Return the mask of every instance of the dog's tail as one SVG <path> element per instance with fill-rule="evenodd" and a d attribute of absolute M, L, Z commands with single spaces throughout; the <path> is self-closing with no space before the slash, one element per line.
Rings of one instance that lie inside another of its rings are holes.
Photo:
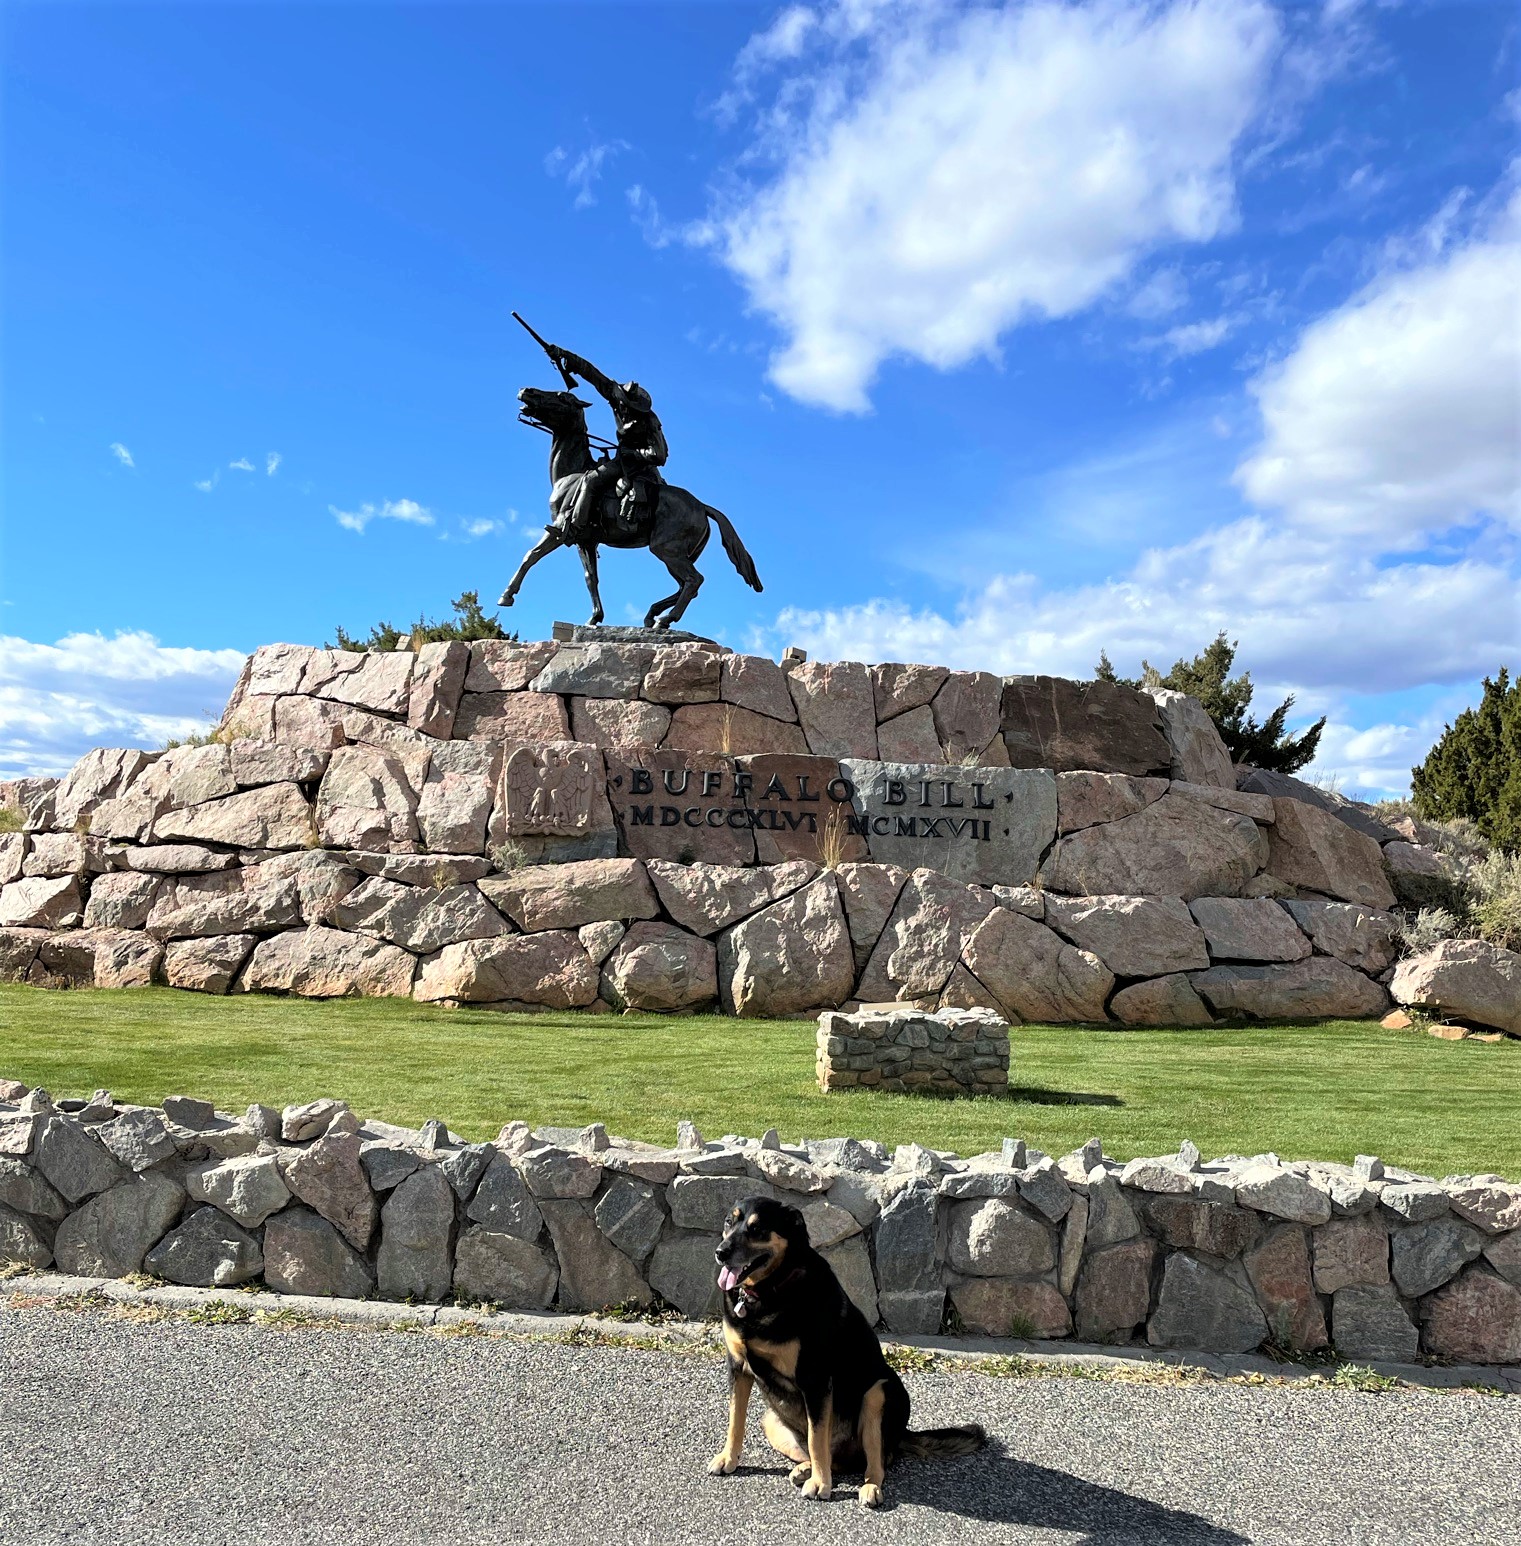
<path fill-rule="evenodd" d="M 970 1454 L 982 1449 L 987 1443 L 987 1434 L 979 1424 L 970 1424 L 906 1432 L 902 1440 L 901 1451 L 904 1455 L 919 1458 L 943 1457 Z"/>

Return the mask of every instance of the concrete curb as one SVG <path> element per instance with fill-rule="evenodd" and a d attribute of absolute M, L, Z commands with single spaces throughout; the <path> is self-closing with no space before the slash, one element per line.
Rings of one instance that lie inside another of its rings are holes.
<path fill-rule="evenodd" d="M 184 1312 L 224 1303 L 246 1312 L 306 1318 L 381 1331 L 449 1330 L 469 1326 L 514 1337 L 562 1340 L 579 1332 L 614 1341 L 665 1343 L 674 1350 L 722 1347 L 716 1322 L 677 1321 L 648 1323 L 592 1315 L 543 1312 L 500 1312 L 454 1307 L 161 1285 L 145 1287 L 119 1280 L 44 1273 L 13 1277 L 0 1283 L 0 1309 L 9 1308 L 12 1295 L 58 1301 L 90 1294 L 123 1306 L 142 1305 Z M 1018 1357 L 1056 1372 L 1171 1367 L 1200 1371 L 1221 1379 L 1254 1375 L 1297 1382 L 1331 1369 L 1277 1361 L 1259 1354 L 1223 1355 L 1133 1346 L 977 1337 L 887 1336 L 885 1344 L 931 1352 L 971 1362 Z M 1505 1394 L 1521 1395 L 1521 1366 L 1435 1366 L 1369 1361 L 1356 1365 L 1407 1385 L 1436 1390 L 1482 1387 Z"/>

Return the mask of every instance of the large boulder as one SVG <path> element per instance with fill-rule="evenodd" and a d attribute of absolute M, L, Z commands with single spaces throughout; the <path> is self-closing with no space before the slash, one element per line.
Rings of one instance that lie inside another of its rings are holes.
<path fill-rule="evenodd" d="M 683 704 L 718 701 L 720 693 L 721 673 L 724 653 L 715 647 L 699 643 L 677 643 L 657 648 L 644 678 L 641 690 L 643 698 L 654 704 Z"/>
<path fill-rule="evenodd" d="M 409 727 L 447 742 L 451 736 L 464 682 L 471 663 L 470 645 L 460 639 L 423 644 L 416 652 L 407 711 Z"/>
<path fill-rule="evenodd" d="M 527 1003 L 558 1009 L 589 1006 L 598 997 L 598 970 L 573 932 L 561 930 L 488 940 L 474 940 L 448 946 L 422 963 L 414 989 L 414 997 L 421 1001 L 469 1003 Z"/>
<path fill-rule="evenodd" d="M 555 641 L 480 640 L 470 643 L 470 662 L 464 684 L 466 693 L 518 692 L 526 688 L 558 652 L 561 646 Z"/>
<path fill-rule="evenodd" d="M 496 784 L 500 773 L 501 747 L 486 742 L 462 741 L 444 743 L 433 750 L 418 800 L 416 814 L 422 844 L 431 852 L 475 855 L 484 853 Z"/>
<path fill-rule="evenodd" d="M 52 1250 L 47 1237 L 47 1230 L 37 1220 L 0 1202 L 0 1268 L 18 1267 L 29 1270 L 41 1270 L 52 1262 Z"/>
<path fill-rule="evenodd" d="M 654 647 L 645 644 L 614 642 L 563 643 L 529 684 L 531 691 L 609 698 L 638 698 L 644 677 L 653 663 Z"/>
<path fill-rule="evenodd" d="M 1355 904 L 1306 899 L 1285 901 L 1281 903 L 1317 950 L 1371 975 L 1379 975 L 1395 961 L 1398 951 L 1398 921 L 1392 913 Z"/>
<path fill-rule="evenodd" d="M 72 1118 L 50 1114 L 42 1122 L 34 1140 L 32 1162 L 48 1183 L 70 1203 L 78 1203 L 88 1197 L 115 1187 L 127 1179 L 130 1174 L 95 1136 Z"/>
<path fill-rule="evenodd" d="M 145 926 L 160 883 L 159 877 L 153 874 L 126 871 L 101 875 L 92 882 L 83 924 L 87 930 L 106 929 L 141 929 Z"/>
<path fill-rule="evenodd" d="M 212 1204 L 232 1219 L 248 1228 L 255 1228 L 290 1201 L 290 1191 L 282 1177 L 276 1156 L 269 1154 L 248 1154 L 202 1165 L 189 1171 L 186 1177 L 187 1191 L 193 1200 Z"/>
<path fill-rule="evenodd" d="M 1217 961 L 1268 962 L 1296 961 L 1311 955 L 1312 945 L 1287 913 L 1273 900 L 1262 898 L 1212 898 L 1196 898 L 1189 906 L 1193 916 L 1207 938 L 1209 954 Z"/>
<path fill-rule="evenodd" d="M 1157 706 L 1171 754 L 1171 774 L 1174 779 L 1233 790 L 1236 786 L 1235 770 L 1229 753 L 1215 725 L 1198 700 L 1186 694 L 1168 689 L 1153 689 L 1150 694 Z"/>
<path fill-rule="evenodd" d="M 635 923 L 603 963 L 602 990 L 604 998 L 618 1008 L 664 1012 L 695 1008 L 718 998 L 715 945 L 668 923 Z"/>
<path fill-rule="evenodd" d="M 1172 974 L 1131 985 L 1116 992 L 1109 1003 L 1110 1014 L 1123 1025 L 1153 1027 L 1204 1027 L 1215 1023 L 1212 1014 L 1190 984 L 1186 975 Z"/>
<path fill-rule="evenodd" d="M 375 1286 L 367 1262 L 326 1219 L 306 1208 L 295 1205 L 273 1216 L 266 1225 L 263 1242 L 265 1283 L 277 1292 L 333 1297 L 367 1298 Z"/>
<path fill-rule="evenodd" d="M 1150 1302 L 1150 1283 L 1156 1247 L 1151 1239 L 1135 1238 L 1086 1254 L 1075 1288 L 1075 1333 L 1085 1341 L 1106 1341 L 1126 1337 L 1147 1319 Z"/>
<path fill-rule="evenodd" d="M 619 1304 L 649 1305 L 653 1296 L 650 1287 L 629 1258 L 617 1249 L 598 1229 L 591 1203 L 583 1199 L 541 1200 L 541 1206 L 560 1268 L 558 1303 L 567 1310 L 596 1310 Z"/>
<path fill-rule="evenodd" d="M 78 1275 L 115 1278 L 141 1271 L 145 1254 L 157 1243 L 178 1217 L 185 1198 L 184 1190 L 165 1175 L 150 1171 L 94 1196 L 60 1224 L 54 1243 L 54 1254 L 60 1270 Z"/>
<path fill-rule="evenodd" d="M 1313 1272 L 1315 1287 L 1321 1294 L 1334 1294 L 1347 1287 L 1377 1287 L 1389 1282 L 1389 1237 L 1387 1228 L 1378 1217 L 1364 1215 L 1333 1219 L 1316 1229 L 1313 1236 Z"/>
<path fill-rule="evenodd" d="M 266 850 L 295 850 L 311 846 L 315 832 L 313 807 L 295 783 L 278 783 L 237 792 L 199 805 L 165 812 L 154 821 L 153 837 L 156 842 L 210 843 Z"/>
<path fill-rule="evenodd" d="M 1384 871 L 1382 851 L 1377 843 L 1328 812 L 1296 799 L 1274 798 L 1275 819 L 1270 830 L 1267 872 L 1289 886 L 1300 887 L 1339 900 L 1387 910 L 1396 900 Z"/>
<path fill-rule="evenodd" d="M 1481 1255 L 1485 1242 L 1484 1236 L 1471 1226 L 1451 1218 L 1438 1218 L 1398 1231 L 1391 1240 L 1391 1277 L 1402 1295 L 1414 1299 L 1431 1292 L 1454 1277 L 1461 1268 Z"/>
<path fill-rule="evenodd" d="M 1067 1336 L 1073 1327 L 1068 1307 L 1059 1290 L 1049 1281 L 1011 1278 L 973 1278 L 951 1284 L 950 1297 L 965 1330 L 973 1335 L 1010 1336 L 1052 1339 Z"/>
<path fill-rule="evenodd" d="M 1389 880 L 1400 903 L 1411 908 L 1450 905 L 1457 889 L 1453 864 L 1439 851 L 1419 844 L 1393 842 L 1383 845 L 1382 858 Z"/>
<path fill-rule="evenodd" d="M 956 1204 L 951 1208 L 946 1260 L 955 1271 L 978 1276 L 1035 1276 L 1051 1270 L 1056 1265 L 1055 1238 L 1050 1226 L 1017 1206 L 996 1197 Z"/>
<path fill-rule="evenodd" d="M 429 953 L 463 940 L 493 938 L 512 932 L 508 923 L 472 883 L 427 887 L 407 885 L 379 877 L 369 877 L 344 896 L 332 909 L 330 921 L 340 929 L 372 935 L 416 953 Z"/>
<path fill-rule="evenodd" d="M 1398 1361 L 1413 1361 L 1418 1349 L 1419 1334 L 1392 1286 L 1383 1284 L 1374 1286 L 1349 1286 L 1336 1291 L 1333 1297 L 1331 1335 L 1336 1352 L 1344 1359 L 1368 1359 Z"/>
<path fill-rule="evenodd" d="M 409 996 L 417 961 L 407 951 L 363 935 L 318 926 L 275 935 L 258 944 L 239 982 L 240 991 L 285 993 L 316 998 L 363 996 Z"/>
<path fill-rule="evenodd" d="M 754 868 L 709 864 L 682 865 L 662 860 L 649 860 L 645 868 L 666 911 L 676 924 L 692 933 L 706 938 L 744 919 L 765 906 L 801 888 L 818 873 L 818 865 L 805 860 Z"/>
<path fill-rule="evenodd" d="M 172 939 L 258 933 L 297 927 L 302 923 L 300 892 L 294 879 L 274 869 L 274 861 L 237 869 L 172 879 L 160 889 L 147 922 L 147 931 L 159 939 Z"/>
<path fill-rule="evenodd" d="M 381 1235 L 375 1263 L 379 1290 L 384 1297 L 439 1302 L 451 1289 L 453 1278 L 452 1251 L 455 1221 L 454 1192 L 439 1165 L 424 1165 L 401 1182 L 392 1192 L 381 1211 Z"/>
<path fill-rule="evenodd" d="M 1147 1339 L 1153 1346 L 1187 1348 L 1220 1353 L 1246 1353 L 1256 1348 L 1268 1334 L 1269 1326 L 1253 1294 L 1227 1274 L 1180 1250 L 1167 1258 L 1155 1311 L 1147 1326 Z"/>
<path fill-rule="evenodd" d="M 1012 767 L 1046 767 L 1058 772 L 1082 769 L 1140 775 L 1169 774 L 1173 758 L 1156 704 L 1146 694 L 1106 681 L 1081 682 L 1045 676 L 1006 677 L 1002 701 L 1002 733 Z"/>
<path fill-rule="evenodd" d="M 1312 1276 L 1310 1256 L 1304 1228 L 1288 1223 L 1276 1227 L 1243 1257 L 1244 1264 L 1270 1328 L 1271 1337 L 1279 1346 L 1306 1351 L 1324 1347 L 1328 1340 L 1325 1318 Z"/>
<path fill-rule="evenodd" d="M 779 720 L 797 722 L 797 711 L 789 690 L 787 675 L 778 663 L 766 657 L 735 654 L 727 654 L 721 659 L 720 698 L 724 701 Z"/>
<path fill-rule="evenodd" d="M 579 697 L 571 699 L 571 733 L 577 741 L 602 747 L 637 746 L 660 746 L 671 728 L 672 710 L 654 702 Z"/>
<path fill-rule="evenodd" d="M 714 1233 L 691 1233 L 680 1229 L 670 1231 L 658 1242 L 648 1260 L 649 1283 L 661 1297 L 692 1320 L 717 1316 L 720 1306 L 714 1253 L 719 1237 Z"/>
<path fill-rule="evenodd" d="M 945 1297 L 936 1254 L 936 1191 L 928 1182 L 913 1182 L 896 1190 L 882 1207 L 875 1233 L 878 1273 L 878 1298 L 883 1322 L 890 1331 L 908 1334 L 935 1334 L 940 1330 Z"/>
<path fill-rule="evenodd" d="M 1095 1023 L 1106 1021 L 1105 1003 L 1114 984 L 1114 975 L 1095 955 L 1068 944 L 1051 929 L 1004 908 L 996 907 L 970 937 L 962 955 L 967 969 L 991 992 L 1014 1022 Z"/>
<path fill-rule="evenodd" d="M 663 739 L 663 746 L 694 753 L 717 752 L 739 756 L 774 754 L 807 755 L 809 748 L 803 731 L 797 724 L 772 718 L 729 703 L 708 702 L 678 707 L 672 714 L 669 728 Z"/>
<path fill-rule="evenodd" d="M 493 1159 L 466 1209 L 467 1216 L 494 1234 L 509 1234 L 526 1241 L 536 1240 L 541 1232 L 543 1221 L 541 1212 L 518 1167 L 503 1154 Z"/>
<path fill-rule="evenodd" d="M 1476 939 L 1444 941 L 1399 963 L 1389 988 L 1396 1002 L 1487 1025 L 1521 1036 L 1521 955 Z"/>
<path fill-rule="evenodd" d="M 1250 817 L 1176 788 L 1135 814 L 1061 836 L 1041 870 L 1041 884 L 1049 891 L 1078 895 L 1158 895 L 1184 898 L 1239 895 L 1268 859 L 1268 841 Z"/>
<path fill-rule="evenodd" d="M 70 1206 L 41 1174 L 17 1157 L 0 1156 L 0 1203 L 17 1211 L 56 1222 L 67 1215 Z"/>
<path fill-rule="evenodd" d="M 263 1255 L 257 1240 L 214 1207 L 199 1207 L 149 1251 L 143 1261 L 147 1271 L 176 1284 L 204 1287 L 229 1287 L 259 1276 L 263 1269 Z"/>
<path fill-rule="evenodd" d="M 162 970 L 165 982 L 172 987 L 215 994 L 227 994 L 237 974 L 257 943 L 257 936 L 249 933 L 170 941 L 165 948 Z"/>
<path fill-rule="evenodd" d="M 54 983 L 103 988 L 145 987 L 154 983 L 165 949 L 160 942 L 138 930 L 101 929 L 55 934 L 44 940 L 39 953 L 40 963 Z"/>
<path fill-rule="evenodd" d="M 327 847 L 414 851 L 419 839 L 417 820 L 418 792 L 426 774 L 426 752 L 419 758 L 408 754 L 408 748 L 391 745 L 384 750 L 367 744 L 336 747 L 319 787 L 315 817 L 322 844 Z"/>
<path fill-rule="evenodd" d="M 929 704 L 940 750 L 930 760 L 960 764 L 970 762 L 985 766 L 1007 766 L 1007 754 L 1001 738 L 1002 680 L 992 672 L 951 670 Z"/>
<path fill-rule="evenodd" d="M 1370 807 L 1286 774 L 1265 770 L 1245 768 L 1240 771 L 1237 787 L 1241 790 L 1275 799 L 1290 799 L 1312 806 L 1334 817 L 1358 832 L 1381 844 L 1398 838 L 1401 834 L 1375 816 Z"/>
<path fill-rule="evenodd" d="M 1425 1320 L 1424 1339 L 1428 1354 L 1460 1362 L 1506 1365 L 1521 1362 L 1521 1289 L 1484 1268 L 1472 1268 L 1433 1294 L 1423 1308 Z"/>
<path fill-rule="evenodd" d="M 1083 771 L 1070 771 L 1057 774 L 1058 814 L 1058 831 L 1062 834 L 1121 819 L 1138 813 L 1167 793 L 1170 787 L 1169 779 Z"/>
<path fill-rule="evenodd" d="M 856 974 L 850 936 L 834 876 L 825 873 L 802 889 L 758 912 L 720 936 L 718 947 L 718 983 L 726 1011 L 743 1016 L 783 1015 L 837 1005 L 850 997 Z"/>
<path fill-rule="evenodd" d="M 1383 987 L 1349 966 L 1331 957 L 1313 956 L 1300 961 L 1262 966 L 1218 965 L 1190 977 L 1194 989 L 1218 1013 L 1241 1013 L 1258 1019 L 1359 1018 L 1378 1015 L 1387 1008 L 1388 996 Z"/>
<path fill-rule="evenodd" d="M 865 1003 L 939 996 L 971 936 L 997 906 L 997 899 L 985 891 L 971 888 L 929 869 L 915 870 L 901 888 L 862 973 L 857 994 Z"/>
<path fill-rule="evenodd" d="M 642 862 L 636 859 L 601 859 L 526 867 L 486 879 L 481 884 L 482 891 L 523 930 L 530 932 L 575 928 L 594 921 L 651 919 L 658 916 L 659 905 Z"/>
<path fill-rule="evenodd" d="M 1204 934 L 1191 916 L 1188 905 L 1178 898 L 1115 896 L 1065 898 L 1052 894 L 1045 899 L 1044 921 L 1079 948 L 1098 957 L 1111 972 L 1120 977 L 1153 977 L 1207 967 L 1211 961 Z"/>
<path fill-rule="evenodd" d="M 1057 830 L 1057 795 L 1055 778 L 1048 770 L 949 765 L 942 760 L 927 762 L 869 762 L 847 759 L 840 766 L 856 788 L 855 811 L 870 828 L 868 841 L 871 860 L 909 868 L 931 868 L 956 880 L 979 884 L 1023 884 L 1031 881 Z"/>
<path fill-rule="evenodd" d="M 857 663 L 801 662 L 788 667 L 787 684 L 811 753 L 822 757 L 875 759 L 878 755 L 874 690 L 867 666 Z"/>
<path fill-rule="evenodd" d="M 457 712 L 454 733 L 457 738 L 503 743 L 529 743 L 562 742 L 571 739 L 570 722 L 564 699 L 555 694 L 520 691 L 471 692 L 467 676 L 467 688 Z"/>
<path fill-rule="evenodd" d="M 291 1192 L 339 1229 L 344 1236 L 357 1250 L 365 1250 L 371 1238 L 377 1217 L 376 1202 L 360 1159 L 361 1140 L 355 1132 L 325 1134 L 301 1150 L 282 1150 L 279 1157 L 282 1179 Z"/>
<path fill-rule="evenodd" d="M 558 1267 L 552 1257 L 533 1241 L 475 1224 L 461 1232 L 455 1252 L 453 1286 L 455 1294 L 462 1299 L 487 1302 L 508 1310 L 537 1310 L 547 1308 L 553 1300 L 559 1279 Z"/>
<path fill-rule="evenodd" d="M 58 929 L 73 927 L 82 921 L 85 905 L 79 879 L 71 875 L 57 878 L 23 877 L 0 888 L 0 927 Z"/>

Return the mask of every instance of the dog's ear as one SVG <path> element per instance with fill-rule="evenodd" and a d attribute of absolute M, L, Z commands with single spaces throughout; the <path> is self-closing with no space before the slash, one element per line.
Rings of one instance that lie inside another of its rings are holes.
<path fill-rule="evenodd" d="M 809 1243 L 809 1238 L 807 1222 L 800 1210 L 790 1205 L 783 1205 L 781 1210 L 785 1221 L 784 1233 L 790 1242 L 805 1244 Z"/>

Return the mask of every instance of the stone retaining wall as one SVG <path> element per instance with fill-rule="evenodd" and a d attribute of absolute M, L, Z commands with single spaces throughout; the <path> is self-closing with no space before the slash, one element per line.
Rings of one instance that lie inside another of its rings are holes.
<path fill-rule="evenodd" d="M 1233 1157 L 1205 1163 L 1186 1142 L 1177 1155 L 1121 1163 L 1103 1156 L 1097 1140 L 1057 1160 L 1015 1141 L 969 1160 L 908 1145 L 893 1150 L 848 1138 L 781 1144 L 775 1136 L 707 1142 L 687 1123 L 670 1150 L 609 1137 L 598 1124 L 575 1132 L 509 1123 L 493 1144 L 464 1144 L 436 1121 L 417 1131 L 360 1119 L 335 1100 L 232 1117 L 185 1096 L 151 1109 L 117 1103 L 106 1093 L 67 1102 L 0 1080 L 0 1264 L 110 1278 L 145 1271 L 176 1283 L 215 1287 L 262 1281 L 276 1292 L 437 1302 L 449 1297 L 519 1309 L 587 1310 L 665 1300 L 693 1318 L 716 1313 L 714 1249 L 723 1217 L 741 1196 L 768 1192 L 801 1209 L 814 1241 L 869 1319 L 889 1332 L 1065 1337 L 1215 1352 L 1331 1347 L 1346 1358 L 1521 1363 L 1521 1187 L 1492 1176 L 1426 1178 L 1363 1158 L 1353 1166 Z"/>
<path fill-rule="evenodd" d="M 406 995 L 443 1004 L 807 1014 L 864 1000 L 995 1010 L 1013 1020 L 1198 1026 L 1222 1017 L 1364 1016 L 1387 1009 L 1396 953 L 1396 904 L 1423 901 L 1445 880 L 1439 856 L 1357 805 L 1282 776 L 1234 768 L 1199 704 L 1176 693 L 903 665 L 777 663 L 703 644 L 480 642 L 377 655 L 270 645 L 252 655 L 213 744 L 164 751 L 94 750 L 61 781 L 21 780 L 0 789 L 24 830 L 0 834 L 0 981 L 343 995 Z M 1412 997 L 1521 1034 L 1521 957 L 1489 951 L 1410 976 Z"/>

